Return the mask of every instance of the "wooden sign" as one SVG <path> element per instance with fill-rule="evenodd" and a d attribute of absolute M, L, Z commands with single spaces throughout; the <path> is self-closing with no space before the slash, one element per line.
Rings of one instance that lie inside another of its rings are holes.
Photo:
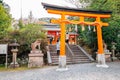
<path fill-rule="evenodd" d="M 0 54 L 7 54 L 7 48 L 8 44 L 0 44 Z"/>

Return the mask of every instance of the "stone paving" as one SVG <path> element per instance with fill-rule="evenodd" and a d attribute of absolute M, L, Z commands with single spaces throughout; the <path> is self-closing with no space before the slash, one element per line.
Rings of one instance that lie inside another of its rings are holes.
<path fill-rule="evenodd" d="M 39 69 L 35 69 L 22 71 L 18 71 L 12 72 L 14 71 L 5 72 L 7 71 L 3 72 L 0 72 L 0 80 L 120 80 L 120 62 L 110 62 L 106 64 L 109 65 L 109 68 L 98 68 L 96 67 L 96 63 L 91 63 L 81 64 L 67 65 L 68 69 L 67 71 L 61 71 L 63 72 L 57 71 L 56 72 L 57 66 L 53 66 Z"/>

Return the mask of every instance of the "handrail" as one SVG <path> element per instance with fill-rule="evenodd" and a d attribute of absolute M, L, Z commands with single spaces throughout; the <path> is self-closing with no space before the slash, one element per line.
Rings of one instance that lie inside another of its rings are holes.
<path fill-rule="evenodd" d="M 68 45 L 67 43 L 66 46 L 68 50 L 69 52 L 70 50 L 70 53 L 73 57 L 74 55 L 72 51 Z"/>
<path fill-rule="evenodd" d="M 50 51 L 48 46 L 46 46 L 47 50 L 47 59 L 49 64 L 52 63 L 52 59 L 50 55 Z"/>
<path fill-rule="evenodd" d="M 78 45 L 77 45 L 80 50 L 92 61 L 94 61 L 94 59 L 82 48 Z"/>

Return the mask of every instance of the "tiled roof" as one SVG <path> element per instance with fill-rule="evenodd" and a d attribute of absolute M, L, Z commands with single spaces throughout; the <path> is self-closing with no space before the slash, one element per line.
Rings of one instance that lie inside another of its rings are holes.
<path fill-rule="evenodd" d="M 54 31 L 60 31 L 60 29 L 59 25 L 55 24 L 42 24 L 42 25 L 45 30 Z"/>
<path fill-rule="evenodd" d="M 45 3 L 42 3 L 42 5 L 43 5 L 45 9 L 52 9 L 57 10 L 68 11 L 81 12 L 91 13 L 102 14 L 111 14 L 113 12 L 109 11 L 102 11 L 90 10 L 86 10 L 75 8 L 66 7 L 54 5 Z"/>

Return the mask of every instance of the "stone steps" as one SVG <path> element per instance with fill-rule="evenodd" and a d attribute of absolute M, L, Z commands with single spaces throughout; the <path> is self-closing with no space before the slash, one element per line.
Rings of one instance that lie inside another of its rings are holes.
<path fill-rule="evenodd" d="M 90 63 L 91 62 L 88 57 L 84 54 L 83 53 L 76 45 L 69 45 L 70 48 L 74 54 L 74 56 L 66 56 L 66 60 L 67 58 L 66 62 L 67 64 L 71 64 L 84 63 Z M 56 45 L 49 45 L 50 53 L 52 60 L 52 65 L 55 65 L 59 63 L 59 56 L 57 54 L 56 49 Z"/>
<path fill-rule="evenodd" d="M 58 64 L 59 60 L 59 56 L 51 56 L 52 58 L 52 63 L 53 65 Z M 67 57 L 67 64 L 72 64 L 71 58 L 69 57 Z"/>

